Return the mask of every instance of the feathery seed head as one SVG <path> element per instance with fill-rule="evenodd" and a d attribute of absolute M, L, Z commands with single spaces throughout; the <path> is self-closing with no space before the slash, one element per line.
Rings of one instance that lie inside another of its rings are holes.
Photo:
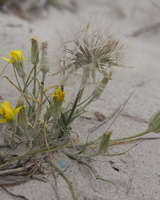
<path fill-rule="evenodd" d="M 67 23 L 68 27 L 62 31 L 58 32 L 57 43 L 49 47 L 49 60 L 53 65 L 53 67 L 60 67 L 55 72 L 64 72 L 64 71 L 69 73 L 75 71 L 79 69 L 82 69 L 90 73 L 94 81 L 95 72 L 97 69 L 102 75 L 106 76 L 110 67 L 110 66 L 114 65 L 118 66 L 121 58 L 124 52 L 123 44 L 111 30 L 111 26 L 105 21 L 107 20 L 98 16 L 91 16 L 89 17 L 79 18 L 75 18 L 73 23 L 73 19 Z"/>

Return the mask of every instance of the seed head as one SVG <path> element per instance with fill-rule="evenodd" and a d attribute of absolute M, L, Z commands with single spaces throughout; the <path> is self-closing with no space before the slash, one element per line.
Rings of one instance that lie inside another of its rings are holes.
<path fill-rule="evenodd" d="M 102 18 L 102 16 L 93 16 L 83 18 L 78 18 L 78 17 L 67 22 L 67 28 L 63 30 L 59 31 L 56 39 L 56 43 L 50 44 L 49 49 L 49 60 L 52 65 L 54 72 L 65 72 L 67 78 L 68 74 L 72 72 L 80 69 L 85 70 L 86 73 L 90 73 L 88 77 L 92 77 L 95 81 L 96 71 L 100 72 L 102 75 L 107 76 L 109 68 L 113 65 L 119 66 L 120 61 L 124 52 L 123 44 L 113 32 L 112 32 L 110 23 L 109 25 L 106 19 Z"/>

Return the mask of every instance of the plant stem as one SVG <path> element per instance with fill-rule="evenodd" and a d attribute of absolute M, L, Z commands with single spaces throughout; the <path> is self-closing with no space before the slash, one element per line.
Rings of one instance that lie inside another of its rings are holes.
<path fill-rule="evenodd" d="M 36 81 L 37 69 L 37 64 L 34 64 L 33 71 L 34 69 L 33 74 L 34 72 L 33 79 L 33 89 L 32 94 L 33 92 L 33 97 L 36 98 L 36 94 L 37 96 L 36 91 L 36 83 L 37 79 Z M 32 103 L 33 109 L 35 108 L 35 104 L 37 104 L 33 101 Z"/>
<path fill-rule="evenodd" d="M 36 79 L 37 69 L 36 71 L 37 67 L 37 64 L 35 64 L 33 68 L 34 68 L 34 78 L 33 82 L 34 80 L 33 85 L 34 83 L 33 90 L 33 95 L 35 99 L 36 95 Z"/>
<path fill-rule="evenodd" d="M 146 130 L 138 134 L 126 137 L 114 139 L 110 140 L 110 142 L 123 141 L 135 138 L 145 135 L 151 132 L 151 130 L 149 129 Z M 86 146 L 94 144 L 99 141 L 103 138 L 103 134 L 102 136 L 98 137 L 96 140 L 87 142 L 85 145 Z"/>
<path fill-rule="evenodd" d="M 46 73 L 43 73 L 42 75 L 42 79 L 40 89 L 40 94 L 38 108 L 37 109 L 35 122 L 34 126 L 34 130 L 37 130 L 38 126 L 38 124 L 40 117 L 42 109 L 43 103 L 44 89 L 44 82 Z"/>
<path fill-rule="evenodd" d="M 51 153 L 47 138 L 46 127 L 46 122 L 44 122 L 44 140 L 46 147 L 48 151 L 49 161 L 50 164 L 52 169 L 52 173 L 54 178 L 55 186 L 55 192 L 58 200 L 59 200 L 58 189 L 57 184 L 57 180 L 55 174 L 55 170 L 53 158 L 52 151 Z"/>
<path fill-rule="evenodd" d="M 110 140 L 110 142 L 121 141 L 135 138 L 145 135 L 151 132 L 151 130 L 149 129 L 146 130 L 138 134 L 126 137 L 115 139 Z"/>
<path fill-rule="evenodd" d="M 15 146 L 15 138 L 16 130 L 16 126 L 14 121 L 10 122 L 12 123 L 12 134 L 11 143 L 11 147 L 14 148 Z"/>
<path fill-rule="evenodd" d="M 72 194 L 73 199 L 76 200 L 77 199 L 73 188 L 72 183 L 65 174 L 65 173 L 56 166 L 54 164 L 54 168 L 60 173 L 58 174 L 62 174 L 61 175 L 67 183 L 70 190 Z"/>

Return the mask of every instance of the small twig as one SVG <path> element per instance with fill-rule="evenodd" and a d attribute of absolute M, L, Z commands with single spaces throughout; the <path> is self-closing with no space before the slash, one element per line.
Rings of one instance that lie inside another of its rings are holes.
<path fill-rule="evenodd" d="M 147 123 L 148 121 L 136 116 L 133 116 L 127 113 L 121 113 L 120 115 L 124 117 L 126 117 L 131 118 L 136 121 L 141 122 Z"/>
<path fill-rule="evenodd" d="M 32 167 L 32 166 L 36 164 L 32 163 L 30 164 L 29 164 L 26 166 L 13 169 L 9 169 L 3 170 L 0 171 L 0 175 L 6 175 L 13 174 L 25 171 Z"/>
<path fill-rule="evenodd" d="M 95 120 L 93 118 L 84 116 L 79 116 L 79 118 L 90 120 Z"/>
<path fill-rule="evenodd" d="M 29 200 L 29 199 L 22 195 L 18 195 L 11 192 L 4 187 L 2 186 L 1 188 L 7 192 L 9 194 L 15 197 L 17 197 L 25 200 Z"/>
<path fill-rule="evenodd" d="M 32 179 L 44 182 L 46 182 L 48 181 L 43 178 L 39 177 L 35 175 L 32 175 Z"/>

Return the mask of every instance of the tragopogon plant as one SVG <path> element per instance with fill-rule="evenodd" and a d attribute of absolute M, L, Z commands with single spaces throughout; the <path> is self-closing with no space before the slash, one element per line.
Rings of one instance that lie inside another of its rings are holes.
<path fill-rule="evenodd" d="M 12 147 L 16 147 L 19 143 L 23 143 L 27 144 L 29 148 L 33 148 L 37 144 L 43 142 L 44 123 L 45 124 L 48 140 L 51 145 L 56 146 L 61 145 L 60 141 L 66 144 L 70 141 L 71 125 L 74 119 L 84 112 L 84 109 L 94 100 L 100 97 L 112 76 L 112 66 L 119 66 L 124 51 L 123 44 L 112 32 L 110 27 L 103 22 L 99 23 L 99 17 L 92 18 L 90 17 L 83 20 L 76 18 L 73 24 L 68 24 L 69 29 L 59 33 L 57 39 L 53 41 L 54 45 L 43 42 L 40 48 L 36 38 L 31 38 L 31 62 L 33 66 L 27 75 L 24 64 L 25 59 L 21 50 L 15 50 L 10 52 L 10 59 L 2 58 L 11 64 L 12 64 L 17 82 L 17 84 L 13 83 L 9 77 L 5 77 L 20 93 L 20 97 L 17 103 L 17 107 L 20 108 L 17 113 L 17 108 L 13 110 L 8 101 L 1 103 L 1 110 L 2 122 L 7 121 L 7 124 L 4 124 L 5 140 L 6 145 Z M 75 82 L 74 85 L 78 84 L 78 89 L 74 95 L 76 97 L 69 102 L 65 102 L 65 95 L 69 95 L 65 88 L 66 82 L 78 72 L 82 74 L 80 80 Z M 46 88 L 45 87 L 46 76 L 49 71 L 53 74 L 53 78 L 59 74 L 61 75 L 61 79 L 55 85 L 51 85 Z M 93 82 L 94 87 L 92 87 L 88 96 L 84 95 L 85 88 L 89 82 Z M 13 114 L 12 118 L 7 118 L 9 111 L 6 109 L 9 107 Z M 23 86 L 19 82 L 23 81 Z M 15 116 L 14 112 L 18 114 Z M 41 81 L 40 78 L 39 73 L 41 76 Z M 10 138 L 12 139 L 10 144 Z"/>
<path fill-rule="evenodd" d="M 44 42 L 40 45 L 36 38 L 31 38 L 31 64 L 30 71 L 26 70 L 25 63 L 25 59 L 22 50 L 15 50 L 11 51 L 8 58 L 2 58 L 8 62 L 0 74 L 5 78 L 18 90 L 20 95 L 14 109 L 5 96 L 5 101 L 0 103 L 0 124 L 1 132 L 4 137 L 0 147 L 15 148 L 21 144 L 30 149 L 15 159 L 10 158 L 9 160 L 2 156 L 4 164 L 0 165 L 0 169 L 4 168 L 16 160 L 38 153 L 43 153 L 53 151 L 71 146 L 75 147 L 75 153 L 64 152 L 71 158 L 76 159 L 87 157 L 88 158 L 98 155 L 108 155 L 108 148 L 111 143 L 124 141 L 142 136 L 151 132 L 160 133 L 160 112 L 157 112 L 149 121 L 147 130 L 139 134 L 119 139 L 111 140 L 112 131 L 107 130 L 98 138 L 94 141 L 90 141 L 76 149 L 75 143 L 78 142 L 79 133 L 76 133 L 73 137 L 72 122 L 83 113 L 88 105 L 101 96 L 112 76 L 114 66 L 121 67 L 121 61 L 125 49 L 122 40 L 111 31 L 111 26 L 106 23 L 105 19 L 97 16 L 84 18 L 77 18 L 67 22 L 68 28 L 57 32 L 57 37 L 50 42 Z M 5 74 L 5 69 L 9 64 L 12 65 L 17 83 L 15 83 Z M 85 148 L 94 144 L 97 149 L 93 154 L 88 155 L 84 155 Z M 46 87 L 47 76 L 51 74 L 53 79 L 57 80 L 57 82 Z M 73 198 L 76 199 L 72 188 L 72 185 L 62 172 L 61 173 L 67 181 L 72 192 Z M 73 84 L 69 86 L 72 87 L 73 95 L 70 90 L 67 91 L 66 86 L 72 80 Z M 90 83 L 93 83 L 88 93 L 84 92 Z M 50 163 L 59 171 L 61 170 L 51 162 L 52 158 L 50 153 Z M 74 79 L 77 73 L 81 74 L 79 79 Z M 68 100 L 67 96 L 73 97 Z M 60 75 L 59 79 L 55 78 Z"/>
<path fill-rule="evenodd" d="M 8 147 L 15 147 L 19 144 L 24 143 L 30 148 L 32 148 L 38 144 L 43 144 L 43 140 L 44 126 L 47 134 L 47 139 L 52 147 L 55 147 L 67 144 L 74 141 L 71 138 L 71 124 L 78 116 L 82 114 L 87 106 L 93 101 L 100 97 L 111 78 L 113 70 L 113 66 L 121 66 L 121 62 L 125 50 L 124 45 L 120 38 L 111 31 L 111 26 L 107 24 L 105 20 L 99 16 L 94 17 L 81 18 L 76 18 L 67 23 L 68 27 L 62 31 L 57 31 L 57 36 L 51 43 L 43 42 L 40 46 L 36 38 L 31 38 L 31 62 L 33 66 L 27 75 L 24 64 L 25 59 L 21 50 L 15 50 L 10 52 L 10 58 L 2 58 L 9 63 L 12 64 L 17 82 L 17 84 L 13 83 L 9 77 L 5 76 L 6 79 L 20 92 L 20 96 L 17 102 L 17 106 L 14 110 L 7 100 L 0 104 L 0 115 L 2 118 L 0 122 L 3 122 L 4 142 Z M 76 73 L 80 73 L 82 77 L 74 82 L 73 87 L 76 85 L 77 90 L 74 91 L 74 97 L 69 101 L 65 101 L 65 96 L 70 94 L 65 89 L 66 84 Z M 45 88 L 46 76 L 49 72 L 54 77 L 60 74 L 60 78 L 56 85 L 51 85 Z M 88 94 L 84 93 L 87 86 L 91 81 L 93 85 Z M 152 132 L 151 128 L 149 128 L 146 132 Z M 152 127 L 153 123 L 149 123 L 149 127 Z M 104 137 L 100 137 L 97 141 L 101 140 Z M 20 84 L 20 78 L 24 85 Z"/>

